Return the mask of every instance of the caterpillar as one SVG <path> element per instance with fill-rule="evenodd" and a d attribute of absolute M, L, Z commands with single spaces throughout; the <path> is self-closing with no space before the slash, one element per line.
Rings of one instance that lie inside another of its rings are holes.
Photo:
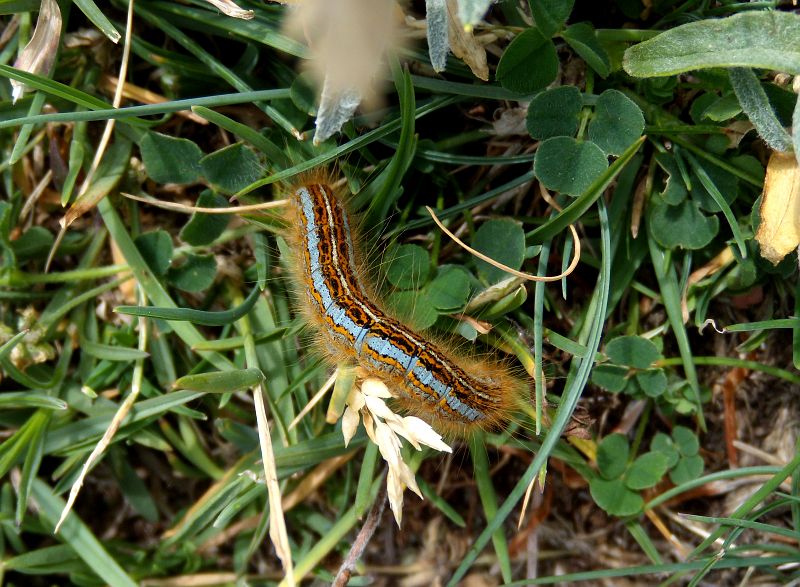
<path fill-rule="evenodd" d="M 335 365 L 345 360 L 356 364 L 369 375 L 383 379 L 395 393 L 400 408 L 427 421 L 440 432 L 452 435 L 465 435 L 477 429 L 494 429 L 507 422 L 521 404 L 524 386 L 506 367 L 489 361 L 460 357 L 446 346 L 412 330 L 381 307 L 371 287 L 360 275 L 361 259 L 351 219 L 342 200 L 328 183 L 310 181 L 295 187 L 291 197 L 294 254 L 299 257 L 295 263 L 302 307 L 308 320 L 316 329 L 322 353 Z"/>

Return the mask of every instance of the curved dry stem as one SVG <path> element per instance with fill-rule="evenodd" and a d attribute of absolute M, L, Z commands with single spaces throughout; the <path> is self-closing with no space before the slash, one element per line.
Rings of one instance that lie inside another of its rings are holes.
<path fill-rule="evenodd" d="M 293 430 L 306 414 L 310 412 L 313 408 L 334 385 L 338 372 L 334 370 L 334 372 L 311 399 L 290 424 L 287 431 Z"/>
<path fill-rule="evenodd" d="M 480 259 L 510 274 L 525 280 L 537 282 L 551 282 L 558 281 L 571 274 L 575 269 L 580 261 L 581 251 L 581 246 L 579 237 L 577 231 L 573 225 L 569 225 L 575 245 L 575 249 L 572 261 L 567 269 L 559 275 L 551 276 L 538 276 L 516 270 L 493 259 L 474 249 L 465 243 L 443 225 L 434 212 L 429 206 L 426 206 L 427 211 L 440 229 L 455 242 L 471 254 Z"/>
<path fill-rule="evenodd" d="M 191 214 L 196 212 L 210 214 L 238 214 L 286 206 L 290 200 L 287 199 L 280 200 L 258 204 L 216 208 L 192 206 L 177 203 L 158 200 L 154 198 L 139 196 L 130 193 L 122 192 L 122 196 L 160 208 L 183 213 Z"/>

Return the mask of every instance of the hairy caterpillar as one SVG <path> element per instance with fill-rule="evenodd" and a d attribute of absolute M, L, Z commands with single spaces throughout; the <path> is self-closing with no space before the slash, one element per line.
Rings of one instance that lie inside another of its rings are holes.
<path fill-rule="evenodd" d="M 414 331 L 392 317 L 376 303 L 374 293 L 359 275 L 359 257 L 350 218 L 341 200 L 329 184 L 309 181 L 295 188 L 291 197 L 294 235 L 294 254 L 298 256 L 296 280 L 302 284 L 302 302 L 308 321 L 316 327 L 323 352 L 334 364 L 344 360 L 356 363 L 370 375 L 384 380 L 397 395 L 400 408 L 426 420 L 439 430 L 451 434 L 467 434 L 477 428 L 490 430 L 507 421 L 522 403 L 524 385 L 503 366 L 473 359 L 457 358 L 454 352 Z"/>

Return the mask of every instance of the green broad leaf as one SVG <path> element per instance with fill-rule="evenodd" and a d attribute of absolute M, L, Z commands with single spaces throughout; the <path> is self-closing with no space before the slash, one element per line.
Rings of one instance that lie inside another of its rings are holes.
<path fill-rule="evenodd" d="M 682 398 L 674 402 L 674 408 L 677 413 L 683 415 L 689 415 L 696 411 L 697 407 L 695 403 L 688 399 Z"/>
<path fill-rule="evenodd" d="M 251 368 L 245 369 L 213 372 L 189 375 L 182 377 L 175 381 L 172 389 L 179 390 L 187 390 L 210 393 L 226 393 L 247 390 L 263 382 L 265 378 L 260 369 Z"/>
<path fill-rule="evenodd" d="M 458 323 L 455 332 L 457 333 L 467 340 L 474 342 L 477 340 L 478 333 L 473 325 L 463 321 Z"/>
<path fill-rule="evenodd" d="M 563 26 L 572 12 L 574 0 L 529 0 L 529 4 L 533 18 L 537 28 L 547 37 L 551 37 L 559 31 Z"/>
<path fill-rule="evenodd" d="M 639 386 L 637 380 L 635 376 L 632 376 L 627 379 L 627 384 L 623 392 L 628 395 L 635 396 L 641 395 L 642 391 Z"/>
<path fill-rule="evenodd" d="M 692 121 L 697 124 L 701 124 L 706 120 L 705 115 L 705 110 L 721 98 L 715 93 L 710 91 L 708 92 L 702 92 L 697 95 L 691 103 L 689 110 L 689 115 Z"/>
<path fill-rule="evenodd" d="M 640 389 L 649 397 L 657 397 L 663 394 L 667 388 L 667 378 L 663 369 L 659 368 L 647 369 L 636 373 L 635 378 Z"/>
<path fill-rule="evenodd" d="M 211 243 L 223 233 L 230 220 L 230 214 L 211 214 L 200 212 L 195 212 L 181 230 L 180 235 L 181 240 L 193 246 L 205 246 Z M 209 190 L 204 190 L 197 199 L 197 207 L 210 208 L 224 208 L 229 206 L 228 201 L 222 196 Z"/>
<path fill-rule="evenodd" d="M 779 71 L 794 75 L 800 74 L 800 15 L 789 12 L 769 11 L 747 11 L 722 19 L 708 19 L 682 25 L 666 31 L 655 37 L 627 49 L 623 61 L 624 71 L 635 77 L 669 76 L 697 69 L 717 67 L 747 67 Z"/>
<path fill-rule="evenodd" d="M 644 503 L 643 498 L 637 493 L 627 488 L 621 479 L 606 480 L 598 478 L 590 479 L 590 492 L 596 504 L 608 513 L 617 516 L 627 516 L 637 514 L 642 510 Z"/>
<path fill-rule="evenodd" d="M 444 266 L 439 268 L 437 276 L 425 286 L 425 292 L 433 307 L 442 312 L 452 312 L 463 308 L 469 299 L 471 287 L 470 276 L 466 269 L 460 266 Z"/>
<path fill-rule="evenodd" d="M 155 275 L 161 276 L 165 275 L 170 266 L 173 253 L 173 244 L 169 233 L 163 230 L 157 230 L 141 234 L 134 239 L 137 248 L 150 269 Z"/>
<path fill-rule="evenodd" d="M 311 116 L 316 116 L 317 110 L 317 93 L 315 89 L 312 75 L 308 72 L 304 72 L 296 77 L 290 88 L 290 98 L 297 109 Z"/>
<path fill-rule="evenodd" d="M 609 57 L 607 53 L 597 39 L 594 27 L 589 23 L 578 23 L 568 27 L 563 31 L 562 36 L 565 40 L 580 57 L 584 59 L 589 66 L 599 75 L 603 78 L 607 77 L 611 71 L 611 65 Z"/>
<path fill-rule="evenodd" d="M 234 194 L 261 178 L 264 174 L 262 164 L 255 152 L 247 147 L 242 143 L 236 143 L 204 156 L 199 162 L 203 174 L 213 189 L 224 194 Z"/>
<path fill-rule="evenodd" d="M 525 258 L 530 259 L 537 257 L 541 253 L 542 249 L 542 245 L 532 245 L 526 247 Z"/>
<path fill-rule="evenodd" d="M 525 236 L 523 228 L 515 221 L 507 218 L 490 220 L 482 224 L 474 234 L 471 244 L 473 248 L 494 260 L 516 270 L 520 269 L 525 257 Z M 491 285 L 509 277 L 508 273 L 480 259 L 475 259 L 475 265 L 479 276 Z"/>
<path fill-rule="evenodd" d="M 410 291 L 397 291 L 390 294 L 387 299 L 388 305 L 392 310 L 392 314 L 405 323 L 410 325 L 414 330 L 424 330 L 431 327 L 435 323 L 438 318 L 438 313 L 425 294 L 421 291 L 408 290 Z"/>
<path fill-rule="evenodd" d="M 702 458 L 698 455 L 687 457 L 681 457 L 676 465 L 670 472 L 670 479 L 675 485 L 679 485 L 693 481 L 702 475 L 704 468 L 704 464 Z"/>
<path fill-rule="evenodd" d="M 575 86 L 561 86 L 546 90 L 533 98 L 528 107 L 526 122 L 527 129 L 533 138 L 541 140 L 559 136 L 565 136 L 574 137 L 579 125 L 579 115 L 583 106 L 580 91 Z"/>
<path fill-rule="evenodd" d="M 493 319 L 509 313 L 520 307 L 527 299 L 527 289 L 523 286 L 519 286 L 510 293 L 506 294 L 498 300 L 488 305 L 479 312 L 482 319 Z"/>
<path fill-rule="evenodd" d="M 674 157 L 670 154 L 662 153 L 657 153 L 655 158 L 657 163 L 663 170 L 667 176 L 665 182 L 664 188 L 660 195 L 664 202 L 670 205 L 676 205 L 685 200 L 688 194 L 687 188 Z"/>
<path fill-rule="evenodd" d="M 167 277 L 169 282 L 178 289 L 189 292 L 199 292 L 205 290 L 213 283 L 216 273 L 216 261 L 213 255 L 199 255 L 187 253 L 184 263 L 178 267 L 171 268 L 168 272 Z"/>
<path fill-rule="evenodd" d="M 686 200 L 674 207 L 660 202 L 652 206 L 649 218 L 650 231 L 656 242 L 663 247 L 670 249 L 680 247 L 685 249 L 694 250 L 703 248 L 715 237 L 719 229 L 719 219 L 715 216 L 706 216 L 699 209 L 697 204 L 690 200 Z"/>
<path fill-rule="evenodd" d="M 407 290 L 420 288 L 426 283 L 430 270 L 430 257 L 428 251 L 419 245 L 409 244 L 404 244 L 392 248 L 388 254 L 386 276 L 388 281 L 397 288 Z"/>
<path fill-rule="evenodd" d="M 625 388 L 628 381 L 626 376 L 629 370 L 627 367 L 611 364 L 601 364 L 594 367 L 592 371 L 591 378 L 592 383 L 612 393 L 621 393 Z"/>
<path fill-rule="evenodd" d="M 606 346 L 606 354 L 613 363 L 643 369 L 648 368 L 652 363 L 661 358 L 661 354 L 655 344 L 649 340 L 638 336 L 621 336 L 610 341 Z"/>
<path fill-rule="evenodd" d="M 534 174 L 548 189 L 567 195 L 578 196 L 585 192 L 592 184 L 608 167 L 608 163 L 605 153 L 595 143 L 586 141 L 581 142 L 569 137 L 555 137 L 543 141 L 537 150 L 534 162 Z"/>
<path fill-rule="evenodd" d="M 644 117 L 639 107 L 629 98 L 617 90 L 606 90 L 598 98 L 595 108 L 595 112 L 588 129 L 589 136 L 606 154 L 618 156 L 622 153 L 641 136 L 645 125 Z"/>
<path fill-rule="evenodd" d="M 40 226 L 33 226 L 22 234 L 19 238 L 10 242 L 10 246 L 18 260 L 22 261 L 38 257 L 46 256 L 53 244 L 55 239 L 51 232 L 45 228 Z"/>
<path fill-rule="evenodd" d="M 203 156 L 203 153 L 197 144 L 187 139 L 174 137 L 154 132 L 149 132 L 144 135 L 139 144 L 143 162 L 148 175 L 154 181 L 158 183 L 175 183 L 184 184 L 196 181 L 200 174 L 200 160 Z"/>
<path fill-rule="evenodd" d="M 655 451 L 646 453 L 637 457 L 628 469 L 624 477 L 625 483 L 628 488 L 635 490 L 647 489 L 656 485 L 666 473 L 668 468 L 667 464 L 668 460 L 666 456 L 659 452 Z"/>
<path fill-rule="evenodd" d="M 670 469 L 676 465 L 680 458 L 680 454 L 676 448 L 674 443 L 671 437 L 664 433 L 658 432 L 653 438 L 651 442 L 651 450 L 654 451 L 659 452 L 665 456 L 667 468 Z"/>
<path fill-rule="evenodd" d="M 558 73 L 559 63 L 555 47 L 552 41 L 535 28 L 529 28 L 515 37 L 505 50 L 498 64 L 496 77 L 503 88 L 521 94 L 531 94 L 546 87 L 555 80 Z"/>
<path fill-rule="evenodd" d="M 731 162 L 736 168 L 741 170 L 755 178 L 758 178 L 759 182 L 764 183 L 764 167 L 759 160 L 751 155 L 736 155 L 735 157 L 731 157 Z"/>
<path fill-rule="evenodd" d="M 605 437 L 599 444 L 597 448 L 597 463 L 598 469 L 602 477 L 606 479 L 615 479 L 621 477 L 627 467 L 630 447 L 625 436 L 621 434 L 615 433 Z"/>
<path fill-rule="evenodd" d="M 534 243 L 541 243 L 565 230 L 569 224 L 576 221 L 600 198 L 611 183 L 635 157 L 645 138 L 642 138 L 633 145 L 622 155 L 617 159 L 587 187 L 586 191 L 570 204 L 558 215 L 543 225 L 535 229 L 527 234 L 527 242 Z"/>
<path fill-rule="evenodd" d="M 701 118 L 711 120 L 715 122 L 724 122 L 732 119 L 743 111 L 734 93 L 728 93 L 713 101 L 701 112 Z"/>
<path fill-rule="evenodd" d="M 699 451 L 699 441 L 695 433 L 687 427 L 681 426 L 676 426 L 672 432 L 672 437 L 677 448 L 681 455 L 686 457 L 697 455 Z"/>

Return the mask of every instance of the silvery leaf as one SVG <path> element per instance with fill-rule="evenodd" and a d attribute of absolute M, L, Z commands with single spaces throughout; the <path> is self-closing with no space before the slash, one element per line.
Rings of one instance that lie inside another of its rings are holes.
<path fill-rule="evenodd" d="M 426 8 L 427 38 L 429 49 L 429 55 L 433 69 L 437 72 L 441 72 L 445 70 L 446 66 L 446 59 L 450 49 L 448 30 L 448 17 L 446 0 L 426 0 Z"/>
<path fill-rule="evenodd" d="M 359 92 L 352 88 L 341 90 L 333 90 L 330 86 L 326 77 L 316 120 L 316 129 L 313 141 L 316 145 L 324 141 L 340 130 L 343 125 L 352 118 L 355 111 L 361 101 L 361 96 Z"/>

